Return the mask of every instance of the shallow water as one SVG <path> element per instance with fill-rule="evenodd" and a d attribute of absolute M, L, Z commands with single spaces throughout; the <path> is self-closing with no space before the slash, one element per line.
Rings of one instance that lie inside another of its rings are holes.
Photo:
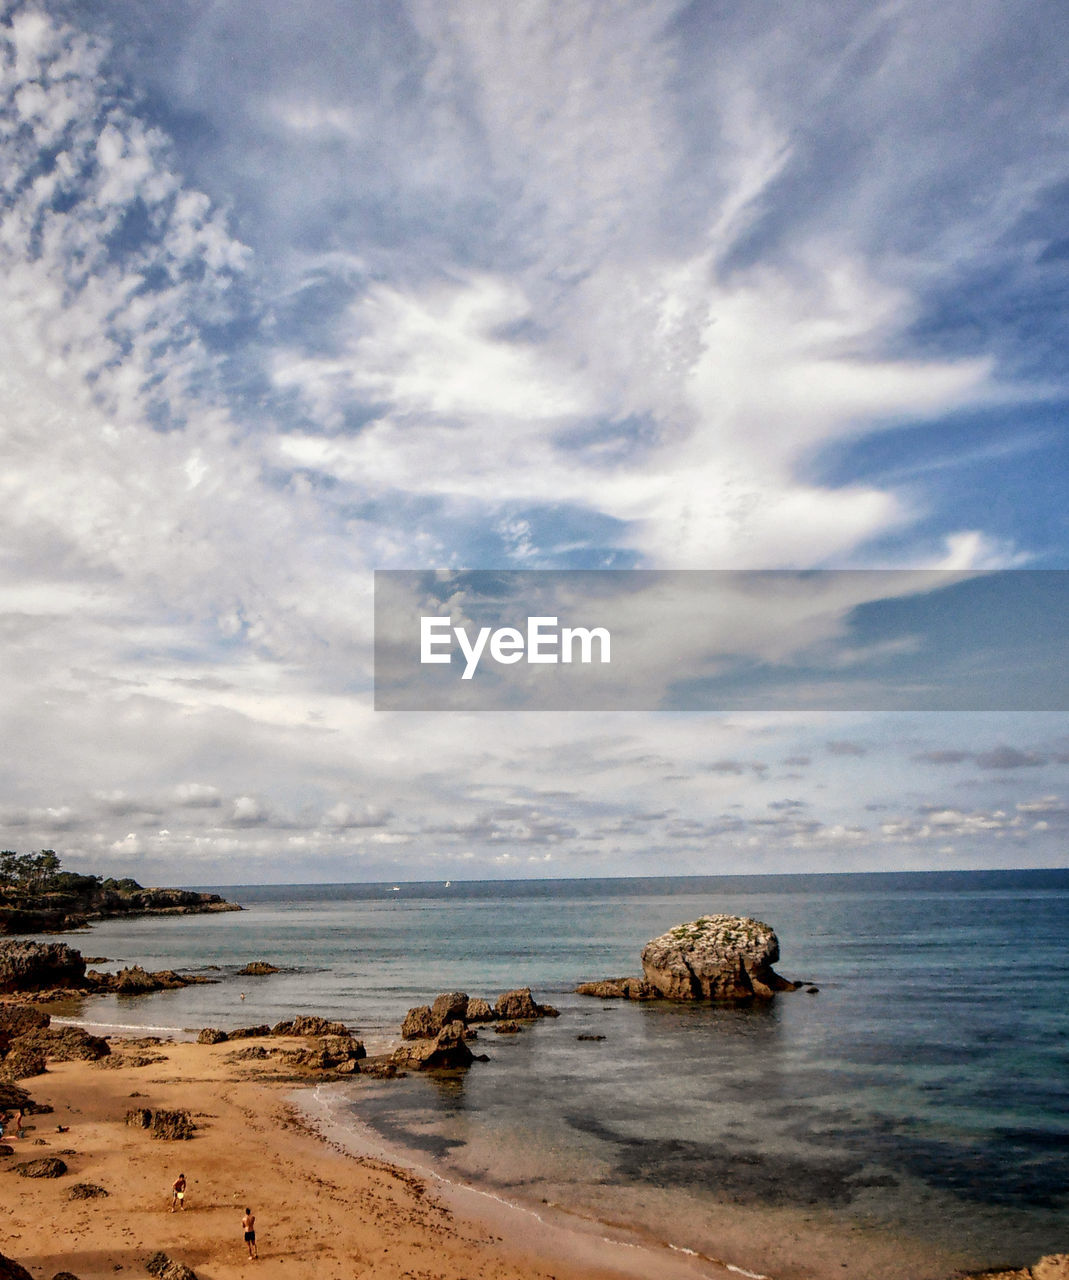
<path fill-rule="evenodd" d="M 781 1276 L 807 1251 L 841 1275 L 919 1275 L 917 1257 L 931 1257 L 934 1270 L 1028 1260 L 1069 1246 L 1069 955 L 1064 938 L 1069 872 L 942 875 L 774 877 L 469 885 L 294 887 L 225 891 L 250 907 L 240 914 L 102 923 L 75 945 L 122 962 L 200 971 L 220 982 L 144 998 L 103 998 L 89 1002 L 83 1016 L 111 1025 L 187 1028 L 269 1022 L 308 1010 L 355 1024 L 372 1050 L 393 1042 L 404 1010 L 450 988 L 488 996 L 528 983 L 563 1013 L 511 1038 L 482 1031 L 477 1047 L 493 1059 L 463 1074 L 354 1084 L 354 1116 L 444 1173 L 607 1219 L 616 1217 L 671 1242 L 722 1258 L 749 1265 L 757 1231 L 777 1224 L 754 1269 Z M 751 1010 L 599 1001 L 570 994 L 581 979 L 636 972 L 642 942 L 674 924 L 716 910 L 756 916 L 775 926 L 781 942 L 780 973 L 816 982 L 820 994 L 791 993 Z M 238 978 L 236 968 L 262 957 L 291 970 L 266 978 Z"/>

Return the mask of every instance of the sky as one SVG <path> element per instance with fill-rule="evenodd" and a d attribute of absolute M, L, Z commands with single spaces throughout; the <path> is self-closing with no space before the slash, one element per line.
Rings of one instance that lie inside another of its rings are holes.
<path fill-rule="evenodd" d="M 0 3 L 0 724 L 0 844 L 18 850 L 53 847 L 72 868 L 180 884 L 1069 866 L 1069 720 L 1064 712 L 806 711 L 387 712 L 372 704 L 374 569 L 752 569 L 1065 570 L 1068 566 L 1069 9 L 1040 0 L 732 5 L 641 0 L 499 3 L 181 0 Z"/>

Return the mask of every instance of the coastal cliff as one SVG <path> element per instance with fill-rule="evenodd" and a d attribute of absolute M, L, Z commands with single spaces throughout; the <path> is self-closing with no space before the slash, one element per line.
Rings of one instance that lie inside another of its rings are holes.
<path fill-rule="evenodd" d="M 57 932 L 83 927 L 95 920 L 126 916 L 205 913 L 242 910 L 240 906 L 226 901 L 219 895 L 175 888 L 147 888 L 130 878 L 119 880 L 63 871 L 58 857 L 49 849 L 39 853 L 21 855 L 8 851 L 0 853 L 0 935 Z"/>

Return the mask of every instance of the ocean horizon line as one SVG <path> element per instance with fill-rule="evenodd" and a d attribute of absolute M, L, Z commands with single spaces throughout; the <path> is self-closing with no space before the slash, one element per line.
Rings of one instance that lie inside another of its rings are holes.
<path fill-rule="evenodd" d="M 1005 887 L 1008 880 L 1016 879 L 1023 887 L 1052 887 L 1069 886 L 1069 866 L 1038 866 L 1032 867 L 940 869 L 894 869 L 874 871 L 725 872 L 678 875 L 627 875 L 457 879 L 453 878 L 332 881 L 233 882 L 180 886 L 199 891 L 223 893 L 236 891 L 271 894 L 284 890 L 348 890 L 354 893 L 432 891 L 437 895 L 448 890 L 459 896 L 465 893 L 516 895 L 558 892 L 565 885 L 578 892 L 591 890 L 637 893 L 656 887 L 678 886 L 680 892 L 703 887 L 754 885 L 788 888 L 794 886 L 810 888 L 816 883 L 864 888 L 906 888 L 923 884 L 933 889 L 982 888 L 985 881 Z"/>

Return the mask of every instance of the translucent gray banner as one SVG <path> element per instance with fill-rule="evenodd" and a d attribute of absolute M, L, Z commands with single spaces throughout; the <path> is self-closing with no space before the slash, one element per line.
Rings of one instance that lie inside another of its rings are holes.
<path fill-rule="evenodd" d="M 1069 709 L 1069 570 L 1012 570 L 974 573 L 921 570 L 781 571 L 484 571 L 388 570 L 375 573 L 375 708 L 385 710 L 782 710 L 960 710 L 1011 711 Z"/>

